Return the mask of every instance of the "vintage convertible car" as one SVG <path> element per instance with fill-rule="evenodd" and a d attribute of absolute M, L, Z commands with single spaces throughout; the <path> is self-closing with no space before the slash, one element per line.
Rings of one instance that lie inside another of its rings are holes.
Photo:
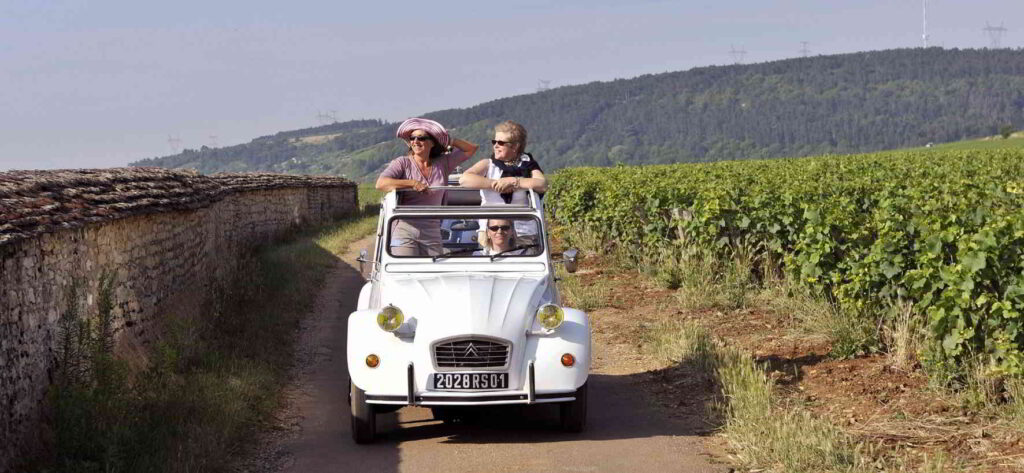
<path fill-rule="evenodd" d="M 442 206 L 415 206 L 402 204 L 402 192 L 390 192 L 383 197 L 375 248 L 360 257 L 363 273 L 370 275 L 359 296 L 357 310 L 348 317 L 347 360 L 350 382 L 351 432 L 356 443 L 372 442 L 376 434 L 376 414 L 408 406 L 430 406 L 436 417 L 445 420 L 453 411 L 511 404 L 560 403 L 560 423 L 567 432 L 583 430 L 587 411 L 587 382 L 590 363 L 590 326 L 585 312 L 561 306 L 555 284 L 555 267 L 547 241 L 542 199 L 528 190 L 528 205 L 480 206 L 479 191 L 454 187 L 440 187 L 428 191 L 445 193 Z M 441 230 L 443 251 L 441 255 L 409 254 L 408 248 L 398 248 L 411 236 L 436 226 Z M 569 272 L 575 272 L 576 250 L 565 251 L 561 262 Z M 488 238 L 487 227 L 511 240 L 499 247 L 500 237 Z"/>

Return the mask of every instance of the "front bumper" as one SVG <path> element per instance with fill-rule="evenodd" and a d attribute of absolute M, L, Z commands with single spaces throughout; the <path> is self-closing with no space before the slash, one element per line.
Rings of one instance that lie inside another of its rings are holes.
<path fill-rule="evenodd" d="M 415 380 L 415 367 L 413 363 L 409 363 L 407 370 L 407 394 L 402 395 L 374 394 L 370 393 L 366 394 L 367 403 L 372 404 L 433 406 L 461 406 L 527 404 L 567 402 L 575 400 L 575 391 L 563 392 L 536 392 L 536 379 L 534 362 L 530 361 L 528 365 L 527 387 L 526 391 L 497 391 L 463 392 L 433 391 L 417 392 Z"/>

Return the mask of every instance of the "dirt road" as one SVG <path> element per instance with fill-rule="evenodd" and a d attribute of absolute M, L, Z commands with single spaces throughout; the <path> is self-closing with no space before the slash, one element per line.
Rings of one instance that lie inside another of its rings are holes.
<path fill-rule="evenodd" d="M 281 430 L 267 435 L 257 453 L 242 467 L 245 471 L 282 472 L 625 472 L 725 472 L 728 468 L 708 462 L 697 433 L 707 428 L 698 416 L 668 418 L 666 411 L 653 405 L 639 384 L 644 374 L 624 359 L 622 347 L 611 346 L 605 337 L 595 333 L 588 424 L 582 435 L 560 432 L 555 406 L 533 406 L 489 412 L 484 417 L 449 426 L 432 419 L 429 409 L 405 407 L 396 414 L 378 415 L 379 442 L 366 446 L 357 445 L 350 439 L 345 352 L 347 314 L 353 310 L 363 281 L 358 272 L 357 251 L 370 245 L 369 239 L 356 243 L 329 276 L 318 299 L 315 313 L 307 320 L 302 331 L 295 384 L 289 390 L 289 404 L 280 416 Z"/>

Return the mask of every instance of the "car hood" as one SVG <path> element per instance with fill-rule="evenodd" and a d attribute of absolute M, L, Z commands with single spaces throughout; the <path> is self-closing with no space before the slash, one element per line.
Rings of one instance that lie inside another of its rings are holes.
<path fill-rule="evenodd" d="M 464 335 L 485 335 L 499 337 L 515 342 L 532 324 L 535 311 L 548 289 L 548 276 L 530 276 L 503 274 L 443 274 L 425 278 L 422 274 L 408 277 L 393 277 L 383 282 L 381 305 L 394 304 L 406 314 L 407 319 L 415 317 L 417 326 L 417 339 L 433 340 Z"/>

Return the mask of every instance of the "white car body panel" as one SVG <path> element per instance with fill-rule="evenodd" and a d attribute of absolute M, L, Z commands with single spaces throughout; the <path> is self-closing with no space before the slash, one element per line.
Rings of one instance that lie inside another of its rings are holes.
<path fill-rule="evenodd" d="M 434 261 L 430 257 L 399 258 L 391 256 L 382 248 L 390 218 L 403 214 L 392 191 L 384 198 L 370 280 L 361 290 L 356 311 L 349 315 L 347 352 L 348 368 L 352 383 L 366 394 L 367 404 L 446 406 L 476 406 L 573 401 L 576 391 L 586 382 L 590 366 L 590 330 L 588 316 L 580 310 L 564 308 L 564 322 L 554 330 L 543 330 L 536 321 L 536 311 L 542 304 L 558 304 L 553 265 L 546 243 L 542 254 L 528 257 L 504 257 L 444 258 Z M 512 346 L 506 366 L 499 368 L 439 368 L 434 364 L 434 344 L 465 338 L 499 341 Z M 508 372 L 508 389 L 460 391 L 434 389 L 433 374 L 440 372 L 473 373 Z M 395 332 L 385 332 L 377 324 L 378 311 L 390 304 L 400 308 L 405 316 L 405 323 Z M 537 217 L 544 237 L 542 204 L 536 199 L 536 209 L 519 207 L 501 210 Z M 493 207 L 462 207 L 451 210 L 458 214 L 495 212 Z M 566 352 L 574 356 L 576 363 L 569 367 L 563 366 L 560 359 Z M 369 354 L 378 355 L 380 362 L 376 368 L 367 367 L 366 359 Z M 423 214 L 419 209 L 405 209 L 412 213 Z M 443 218 L 443 209 L 434 214 Z"/>

